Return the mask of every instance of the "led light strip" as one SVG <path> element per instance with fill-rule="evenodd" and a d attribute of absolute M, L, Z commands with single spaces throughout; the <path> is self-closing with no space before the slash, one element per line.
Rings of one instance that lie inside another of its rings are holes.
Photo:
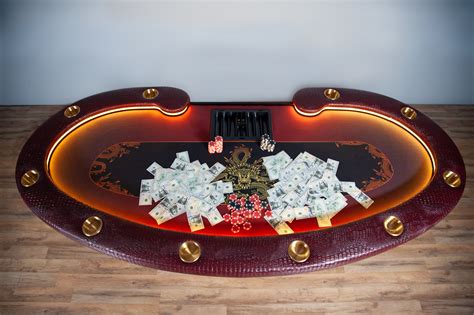
<path fill-rule="evenodd" d="M 358 112 L 371 115 L 382 118 L 395 124 L 403 129 L 412 135 L 415 139 L 419 141 L 428 153 L 429 154 L 433 169 L 433 173 L 432 178 L 436 172 L 437 167 L 435 158 L 428 145 L 412 130 L 405 125 L 398 121 L 388 116 L 372 111 L 353 107 L 341 106 L 326 106 L 317 112 L 313 113 L 308 113 L 298 109 L 296 105 L 292 105 L 297 113 L 303 116 L 310 117 L 316 116 L 326 110 L 347 111 Z"/>
<path fill-rule="evenodd" d="M 74 125 L 61 135 L 54 143 L 51 148 L 48 152 L 45 164 L 46 173 L 50 176 L 50 170 L 49 168 L 51 157 L 56 148 L 60 143 L 63 139 L 76 129 L 88 122 L 95 119 L 100 117 L 118 112 L 126 111 L 131 110 L 155 110 L 157 109 L 164 114 L 168 116 L 178 116 L 184 114 L 189 107 L 188 105 L 183 109 L 177 113 L 168 112 L 164 110 L 158 106 L 130 106 L 113 109 L 98 113 L 88 117 Z"/>
<path fill-rule="evenodd" d="M 187 106 L 181 111 L 174 113 L 168 112 L 157 106 L 144 106 L 140 107 L 132 106 L 127 107 L 123 107 L 106 111 L 90 116 L 74 125 L 60 136 L 52 146 L 47 155 L 45 168 L 49 176 L 49 166 L 52 154 L 61 141 L 73 131 L 87 122 L 106 115 L 118 112 L 132 110 L 155 110 L 157 109 L 164 114 L 168 116 L 178 116 L 184 114 L 190 106 Z M 433 169 L 433 174 L 436 173 L 436 162 L 433 154 L 428 146 L 416 133 L 406 126 L 398 121 L 388 116 L 372 111 L 352 107 L 336 106 L 326 106 L 317 112 L 313 113 L 309 113 L 302 111 L 293 105 L 294 108 L 297 113 L 303 116 L 312 117 L 316 116 L 326 110 L 349 111 L 364 113 L 382 118 L 395 124 L 410 133 L 413 137 L 419 141 L 428 153 L 430 157 Z"/>

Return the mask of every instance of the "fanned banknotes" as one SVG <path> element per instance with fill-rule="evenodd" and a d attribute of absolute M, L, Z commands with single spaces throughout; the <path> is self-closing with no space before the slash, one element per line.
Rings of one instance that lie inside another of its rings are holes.
<path fill-rule="evenodd" d="M 346 193 L 367 209 L 374 201 L 358 188 L 354 182 L 340 182 L 336 175 L 340 162 L 329 158 L 326 162 L 307 152 L 302 152 L 293 160 L 284 150 L 274 155 L 263 157 L 263 163 L 271 180 L 278 180 L 272 189 L 267 190 L 269 203 L 272 211 L 272 218 L 265 218 L 278 234 L 294 233 L 286 222 L 290 223 L 294 220 L 316 218 L 319 226 L 324 227 L 331 226 L 331 219 L 347 205 L 347 199 L 343 193 Z"/>
<path fill-rule="evenodd" d="M 319 227 L 327 227 L 332 225 L 331 220 L 334 216 L 347 206 L 347 194 L 366 208 L 372 206 L 373 200 L 358 188 L 354 182 L 340 181 L 336 176 L 339 165 L 339 161 L 331 159 L 324 161 L 307 152 L 302 152 L 294 160 L 283 150 L 274 155 L 263 157 L 263 164 L 266 169 L 270 179 L 276 181 L 273 187 L 267 190 L 271 213 L 264 218 L 278 234 L 289 234 L 294 233 L 289 224 L 295 220 L 315 218 Z M 219 174 L 225 170 L 225 166 L 219 163 L 209 166 L 198 161 L 191 162 L 188 151 L 176 153 L 176 158 L 168 169 L 154 162 L 146 169 L 155 178 L 142 180 L 140 188 L 139 205 L 151 205 L 157 203 L 149 213 L 159 225 L 182 214 L 186 214 L 191 231 L 197 231 L 204 228 L 204 218 L 213 226 L 225 220 L 216 207 L 225 201 L 225 194 L 233 192 L 232 182 L 213 181 Z"/>
<path fill-rule="evenodd" d="M 222 164 L 216 163 L 210 168 L 206 163 L 202 164 L 198 161 L 191 162 L 188 151 L 185 151 L 176 153 L 176 158 L 173 162 L 170 168 L 165 168 L 154 161 L 146 170 L 155 177 L 152 179 L 143 179 L 140 186 L 139 205 L 151 205 L 155 202 L 159 202 L 149 213 L 156 221 L 159 225 L 184 213 L 186 214 L 191 231 L 195 231 L 204 229 L 203 217 L 207 219 L 211 225 L 218 224 L 224 220 L 217 208 L 218 205 L 224 202 L 225 198 L 224 194 L 233 193 L 233 187 L 231 182 L 213 181 L 225 168 Z"/>

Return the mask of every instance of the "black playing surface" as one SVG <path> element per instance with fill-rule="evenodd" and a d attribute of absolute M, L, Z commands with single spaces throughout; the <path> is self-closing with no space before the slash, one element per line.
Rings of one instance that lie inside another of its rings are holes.
<path fill-rule="evenodd" d="M 252 163 L 263 156 L 273 155 L 282 150 L 286 151 L 293 159 L 300 153 L 306 151 L 324 160 L 328 158 L 334 159 L 340 162 L 337 174 L 338 178 L 345 181 L 355 181 L 358 187 L 365 188 L 369 185 L 374 186 L 374 182 L 382 184 L 390 178 L 393 172 L 390 163 L 384 154 L 371 145 L 359 142 L 343 143 L 339 142 L 287 143 L 278 143 L 273 153 L 265 152 L 260 149 L 258 143 L 254 142 L 239 143 L 235 142 L 225 142 L 223 153 L 219 154 L 208 154 L 207 142 L 182 143 L 172 142 L 157 142 L 135 143 L 119 143 L 107 149 L 96 159 L 91 167 L 91 179 L 101 187 L 117 192 L 138 196 L 141 179 L 154 177 L 145 170 L 152 162 L 157 162 L 163 167 L 170 167 L 176 157 L 175 152 L 188 151 L 191 161 L 198 160 L 202 163 L 206 163 L 211 166 L 218 161 L 227 167 L 228 163 L 224 158 L 231 158 L 232 151 L 237 147 L 242 146 L 251 149 L 251 155 L 246 163 Z M 244 157 L 242 153 L 240 158 Z"/>

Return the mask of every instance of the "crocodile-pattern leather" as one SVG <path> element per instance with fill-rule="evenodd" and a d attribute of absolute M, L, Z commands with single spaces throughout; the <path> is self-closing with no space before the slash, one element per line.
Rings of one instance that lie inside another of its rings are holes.
<path fill-rule="evenodd" d="M 403 103 L 381 95 L 358 90 L 340 89 L 341 97 L 335 101 L 329 101 L 323 97 L 324 88 L 310 88 L 296 92 L 292 104 L 299 109 L 308 112 L 316 112 L 326 105 L 336 106 L 341 105 L 376 111 L 401 122 L 412 130 L 427 143 L 435 156 L 437 169 L 432 182 L 418 195 L 403 204 L 372 217 L 334 228 L 299 234 L 265 237 L 218 237 L 174 232 L 151 228 L 117 218 L 82 204 L 59 191 L 52 183 L 45 171 L 45 156 L 51 145 L 63 131 L 73 123 L 64 118 L 63 111 L 58 112 L 35 131 L 21 151 L 16 168 L 17 186 L 25 202 L 38 217 L 62 233 L 83 244 L 110 255 L 133 263 L 169 271 L 207 275 L 244 277 L 299 273 L 333 267 L 376 254 L 401 244 L 423 233 L 448 214 L 461 198 L 466 180 L 465 167 L 460 153 L 448 135 L 428 117 L 417 111 L 416 120 L 408 120 L 400 113 Z M 74 104 L 81 107 L 80 114 L 74 123 L 95 113 L 124 104 L 155 104 L 161 108 L 174 112 L 184 109 L 189 103 L 189 96 L 179 89 L 159 87 L 160 95 L 154 100 L 146 100 L 140 95 L 145 88 L 137 88 L 113 91 L 89 97 Z M 178 255 L 178 246 L 189 238 L 201 244 L 202 256 L 197 262 L 190 264 L 182 263 Z M 296 263 L 290 259 L 287 252 L 288 246 L 295 238 L 305 241 L 311 249 L 311 257 L 304 263 Z M 100 215 L 104 223 L 101 233 L 91 238 L 84 236 L 81 229 L 83 221 L 91 215 Z M 405 231 L 400 237 L 393 237 L 385 232 L 383 222 L 388 215 L 397 215 L 404 224 Z M 33 186 L 25 189 L 20 182 L 21 176 L 31 168 L 40 172 L 40 180 Z M 452 170 L 461 176 L 462 185 L 453 189 L 444 183 L 442 175 L 445 170 Z"/>

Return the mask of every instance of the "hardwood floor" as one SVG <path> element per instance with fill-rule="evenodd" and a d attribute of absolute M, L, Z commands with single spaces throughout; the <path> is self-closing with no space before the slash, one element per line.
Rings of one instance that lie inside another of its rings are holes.
<path fill-rule="evenodd" d="M 42 222 L 25 206 L 16 189 L 14 175 L 16 160 L 20 149 L 33 130 L 62 107 L 54 106 L 32 106 L 0 107 L 0 139 L 2 153 L 0 157 L 0 314 L 65 313 L 95 313 L 228 314 L 349 313 L 355 312 L 390 313 L 417 313 L 421 312 L 459 314 L 474 312 L 474 143 L 474 106 L 442 106 L 420 105 L 415 107 L 429 116 L 448 132 L 462 152 L 467 170 L 467 183 L 463 198 L 455 209 L 435 227 L 416 239 L 380 255 L 338 268 L 292 276 L 238 279 L 196 276 L 165 272 L 138 266 L 111 258 L 75 243 Z"/>

